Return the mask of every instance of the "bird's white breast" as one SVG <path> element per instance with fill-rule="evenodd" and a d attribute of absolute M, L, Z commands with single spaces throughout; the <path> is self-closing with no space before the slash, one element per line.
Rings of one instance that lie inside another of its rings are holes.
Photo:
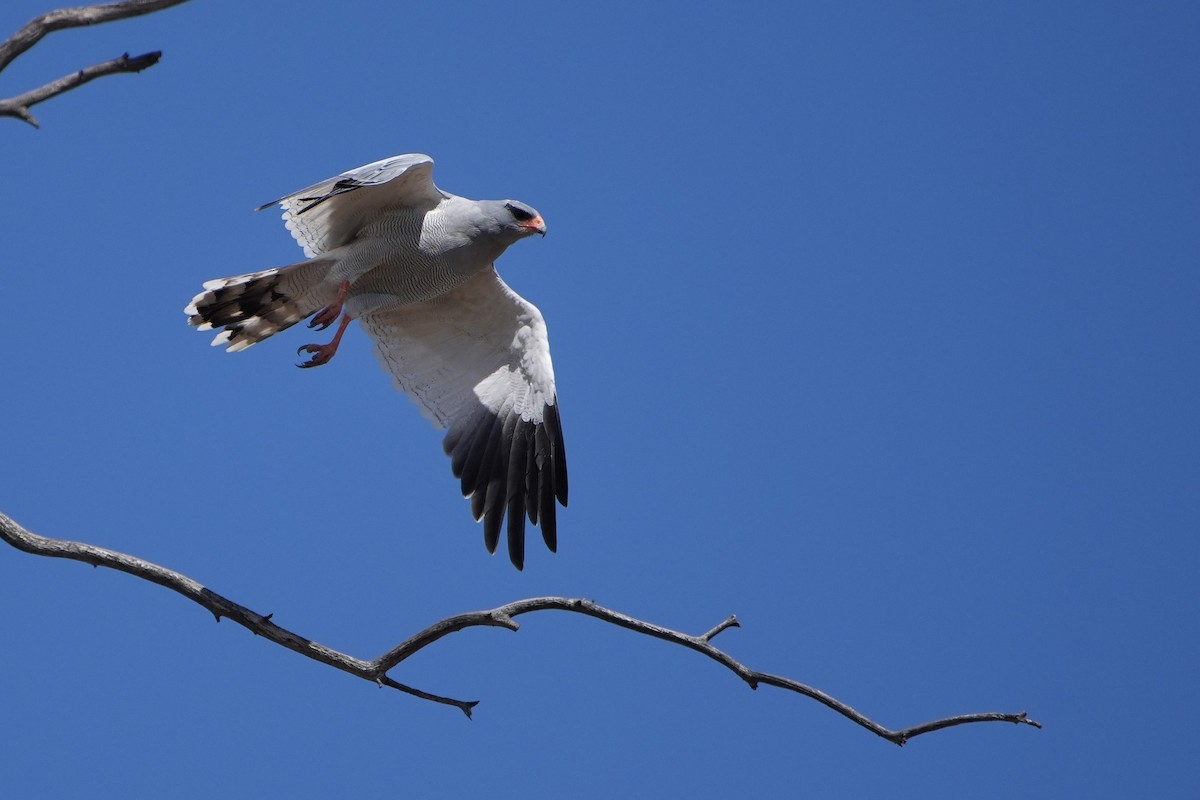
<path fill-rule="evenodd" d="M 392 296 L 396 305 L 405 305 L 430 300 L 458 287 L 480 270 L 488 267 L 504 248 L 489 247 L 481 231 L 453 202 L 461 198 L 452 198 L 431 209 L 409 208 L 390 210 L 367 223 L 352 242 L 344 248 L 332 276 L 335 281 L 349 280 L 351 284 L 349 295 L 379 295 Z M 370 303 L 377 306 L 379 298 Z"/>

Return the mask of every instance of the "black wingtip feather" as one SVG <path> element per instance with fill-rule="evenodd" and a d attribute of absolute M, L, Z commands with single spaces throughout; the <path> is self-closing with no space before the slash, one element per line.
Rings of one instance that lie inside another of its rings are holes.
<path fill-rule="evenodd" d="M 498 477 L 492 481 L 483 491 L 485 497 L 482 516 L 483 520 L 485 546 L 489 553 L 495 553 L 498 545 L 499 535 L 503 520 L 505 507 L 503 500 L 503 484 Z"/>
<path fill-rule="evenodd" d="M 461 444 L 459 451 L 464 454 L 460 472 L 453 473 L 461 479 L 461 490 L 464 496 L 470 496 L 490 480 L 494 458 L 497 451 L 500 424 L 499 417 L 489 414 L 474 424 L 471 438 Z"/>
<path fill-rule="evenodd" d="M 543 540 L 549 550 L 553 553 L 557 553 L 556 518 L 556 513 L 552 495 L 550 495 L 551 502 L 547 509 L 543 509 L 541 520 L 540 528 Z"/>
<path fill-rule="evenodd" d="M 483 516 L 486 497 L 486 491 L 475 490 L 470 496 L 472 517 L 477 523 L 481 520 Z"/>
<path fill-rule="evenodd" d="M 530 524 L 537 525 L 540 508 L 539 497 L 538 493 L 541 477 L 537 464 L 537 444 L 536 431 L 538 426 L 531 424 L 527 424 L 522 426 L 526 442 L 526 457 L 525 462 L 521 467 L 524 485 L 526 511 Z"/>
<path fill-rule="evenodd" d="M 528 444 L 527 433 L 529 424 L 516 421 L 511 436 L 511 444 L 507 467 L 508 479 L 508 517 L 507 534 L 510 559 L 520 569 L 523 564 L 525 547 L 526 484 L 527 476 L 526 472 Z"/>
<path fill-rule="evenodd" d="M 483 522 L 485 547 L 492 553 L 497 550 L 501 528 L 505 528 L 510 560 L 517 569 L 523 569 L 527 523 L 538 526 L 547 549 L 557 552 L 557 504 L 567 505 L 567 493 L 565 453 L 558 407 L 545 404 L 540 422 L 522 421 L 519 415 L 506 408 L 497 414 L 481 408 L 471 420 L 447 433 L 442 445 L 450 457 L 452 473 L 460 479 L 463 496 L 470 498 L 472 518 Z"/>
<path fill-rule="evenodd" d="M 555 479 L 555 495 L 560 503 L 566 508 L 568 501 L 568 489 L 565 451 L 558 409 L 555 405 L 547 404 L 544 409 L 544 420 L 552 446 L 553 454 L 553 464 Z"/>
<path fill-rule="evenodd" d="M 537 484 L 534 504 L 537 508 L 543 540 L 551 552 L 556 552 L 557 541 L 556 536 L 556 527 L 554 471 L 551 465 L 553 460 L 553 449 L 545 424 L 536 426 L 534 438 L 536 456 L 533 460 L 533 467 L 537 472 Z"/>
<path fill-rule="evenodd" d="M 500 436 L 496 438 L 496 432 L 494 427 L 482 468 L 488 479 L 484 515 L 485 543 L 493 554 L 498 544 L 500 530 L 508 504 L 509 489 L 507 475 L 516 417 L 508 413 L 503 421 Z M 523 551 L 515 556 L 510 550 L 510 557 L 519 570 L 523 562 Z"/>

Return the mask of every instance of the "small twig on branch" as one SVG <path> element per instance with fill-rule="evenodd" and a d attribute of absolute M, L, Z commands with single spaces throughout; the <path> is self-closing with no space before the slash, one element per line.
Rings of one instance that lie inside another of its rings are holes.
<path fill-rule="evenodd" d="M 439 621 L 375 659 L 367 661 L 335 651 L 282 628 L 265 617 L 219 595 L 186 576 L 126 554 L 83 543 L 55 539 L 31 533 L 0 512 L 0 538 L 19 550 L 36 555 L 68 559 L 118 570 L 171 589 L 209 610 L 219 620 L 226 617 L 256 634 L 290 650 L 353 675 L 434 702 L 455 706 L 469 717 L 478 701 L 465 701 L 439 696 L 397 682 L 386 674 L 410 656 L 448 635 L 471 627 L 501 627 L 517 631 L 516 616 L 543 610 L 559 610 L 583 614 L 641 634 L 679 644 L 702 654 L 730 669 L 753 689 L 765 684 L 799 693 L 821 703 L 881 737 L 901 746 L 917 735 L 963 724 L 996 721 L 1042 727 L 1023 713 L 985 713 L 954 716 L 899 730 L 886 728 L 822 691 L 790 679 L 752 670 L 711 644 L 711 639 L 728 628 L 741 626 L 733 615 L 702 635 L 689 635 L 621 614 L 588 600 L 557 597 L 543 597 L 520 600 L 489 610 L 462 614 Z"/>
<path fill-rule="evenodd" d="M 726 619 L 700 637 L 703 641 L 709 641 L 724 630 L 733 627 L 740 627 L 740 624 L 735 615 L 732 615 Z"/>
<path fill-rule="evenodd" d="M 144 15 L 186 2 L 188 0 L 126 0 L 122 2 L 58 9 L 45 13 L 33 19 L 0 45 L 0 71 L 50 33 L 62 29 L 92 25 Z M 19 118 L 38 128 L 38 123 L 28 109 L 34 105 L 82 85 L 96 78 L 114 74 L 138 72 L 157 63 L 161 53 L 154 52 L 131 58 L 128 54 L 75 72 L 18 96 L 0 100 L 0 115 Z"/>

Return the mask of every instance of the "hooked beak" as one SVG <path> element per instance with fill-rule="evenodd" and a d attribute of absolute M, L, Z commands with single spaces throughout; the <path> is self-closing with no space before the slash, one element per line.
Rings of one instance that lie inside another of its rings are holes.
<path fill-rule="evenodd" d="M 536 215 L 530 220 L 519 226 L 527 230 L 531 233 L 537 233 L 544 237 L 546 234 L 546 226 L 544 221 L 540 215 Z"/>

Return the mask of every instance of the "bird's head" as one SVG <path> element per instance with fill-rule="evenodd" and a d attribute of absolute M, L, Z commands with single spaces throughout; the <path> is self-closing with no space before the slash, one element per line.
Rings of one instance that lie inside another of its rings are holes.
<path fill-rule="evenodd" d="M 535 234 L 546 235 L 546 225 L 540 214 L 533 208 L 519 201 L 506 199 L 503 203 L 503 208 L 511 219 L 508 223 L 521 231 L 522 236 Z"/>

